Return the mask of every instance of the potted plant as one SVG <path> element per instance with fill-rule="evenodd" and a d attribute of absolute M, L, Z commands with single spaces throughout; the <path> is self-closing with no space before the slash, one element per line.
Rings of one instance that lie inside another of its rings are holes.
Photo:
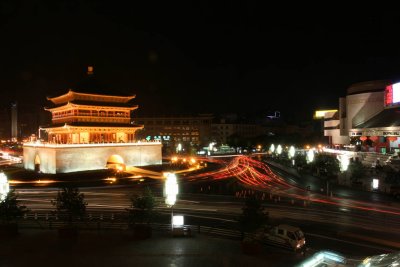
<path fill-rule="evenodd" d="M 156 205 L 155 199 L 150 188 L 146 187 L 144 193 L 140 195 L 133 195 L 130 197 L 131 207 L 127 209 L 128 215 L 128 220 L 129 228 L 132 232 L 135 239 L 143 239 L 151 237 L 152 233 L 152 229 L 151 228 L 150 223 L 152 219 L 155 214 L 154 212 L 154 208 Z"/>
<path fill-rule="evenodd" d="M 23 215 L 29 211 L 26 206 L 20 205 L 18 199 L 17 201 L 18 196 L 12 188 L 5 197 L 0 203 L 0 236 L 7 237 L 16 236 L 18 233 L 18 227 L 17 220 L 23 216 Z"/>
<path fill-rule="evenodd" d="M 242 214 L 239 219 L 239 223 L 242 234 L 242 251 L 246 254 L 258 254 L 261 250 L 261 245 L 257 238 L 256 231 L 263 225 L 267 222 L 268 217 L 268 213 L 264 212 L 264 208 L 260 199 L 258 199 L 253 195 L 247 198 L 246 198 L 244 206 L 242 209 Z"/>
<path fill-rule="evenodd" d="M 57 217 L 65 223 L 62 227 L 58 229 L 60 239 L 61 238 L 72 239 L 76 239 L 78 236 L 78 228 L 76 222 L 82 219 L 86 213 L 87 202 L 84 201 L 84 194 L 80 192 L 78 188 L 72 187 L 65 187 L 58 191 L 57 196 L 53 201 L 52 199 L 52 203 L 56 208 L 55 213 Z"/>

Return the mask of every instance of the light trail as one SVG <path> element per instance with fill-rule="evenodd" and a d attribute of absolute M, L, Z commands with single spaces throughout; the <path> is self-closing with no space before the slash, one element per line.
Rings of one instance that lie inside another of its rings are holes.
<path fill-rule="evenodd" d="M 230 162 L 225 163 L 226 166 L 218 170 L 186 176 L 189 181 L 207 180 L 212 181 L 235 177 L 239 182 L 255 191 L 271 193 L 272 192 L 276 195 L 304 201 L 325 204 L 338 206 L 367 211 L 383 213 L 394 215 L 400 215 L 400 208 L 387 206 L 382 204 L 359 201 L 334 197 L 327 197 L 321 194 L 314 194 L 310 196 L 308 191 L 302 188 L 292 185 L 280 176 L 276 174 L 270 169 L 268 165 L 262 162 L 258 161 L 246 156 L 239 156 L 232 158 Z"/>

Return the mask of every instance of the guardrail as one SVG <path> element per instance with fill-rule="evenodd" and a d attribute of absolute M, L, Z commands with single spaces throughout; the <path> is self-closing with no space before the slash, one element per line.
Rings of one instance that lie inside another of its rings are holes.
<path fill-rule="evenodd" d="M 83 218 L 79 220 L 76 220 L 72 223 L 80 229 L 85 230 L 96 230 L 100 231 L 105 230 L 113 230 L 124 231 L 129 229 L 127 214 L 120 213 L 116 213 L 92 212 L 94 213 L 89 213 Z M 20 229 L 56 229 L 66 225 L 66 222 L 57 217 L 57 215 L 50 213 L 28 213 L 18 220 L 18 225 Z M 195 232 L 203 234 L 239 240 L 248 235 L 237 230 L 226 229 L 200 225 L 185 225 L 186 228 L 190 228 L 191 233 L 195 233 Z M 152 229 L 160 231 L 171 231 L 171 224 L 151 223 Z"/>

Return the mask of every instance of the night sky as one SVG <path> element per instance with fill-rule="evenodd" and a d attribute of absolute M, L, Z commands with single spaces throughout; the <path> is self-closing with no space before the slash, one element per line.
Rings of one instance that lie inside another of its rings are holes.
<path fill-rule="evenodd" d="M 17 101 L 22 106 L 44 105 L 46 97 L 64 91 L 78 82 L 85 76 L 87 65 L 94 65 L 96 78 L 103 84 L 116 92 L 136 94 L 140 110 L 136 113 L 142 115 L 240 112 L 239 113 L 263 114 L 269 111 L 280 110 L 284 116 L 299 119 L 311 119 L 313 110 L 320 108 L 336 108 L 339 96 L 344 96 L 347 88 L 353 83 L 377 79 L 400 80 L 400 46 L 396 40 L 400 27 L 400 16 L 387 14 L 391 7 L 378 9 L 375 5 L 363 10 L 340 7 L 315 7 L 307 11 L 258 4 L 254 0 L 238 4 L 228 1 L 200 1 L 196 4 L 172 4 L 170 0 L 161 5 L 152 1 L 146 6 L 120 1 L 99 1 L 3 0 L 0 4 L 0 54 L 0 86 L 2 94 L 0 105 L 5 106 L 12 101 Z"/>

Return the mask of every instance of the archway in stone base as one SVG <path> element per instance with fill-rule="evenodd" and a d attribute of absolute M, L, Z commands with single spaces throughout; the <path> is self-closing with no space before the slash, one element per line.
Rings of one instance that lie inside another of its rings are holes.
<path fill-rule="evenodd" d="M 38 154 L 35 155 L 34 164 L 34 171 L 36 172 L 40 172 L 40 166 L 41 162 L 40 158 Z"/>
<path fill-rule="evenodd" d="M 111 155 L 108 159 L 106 164 L 106 168 L 110 169 L 114 169 L 117 171 L 124 171 L 126 170 L 126 166 L 123 159 L 120 155 Z"/>

